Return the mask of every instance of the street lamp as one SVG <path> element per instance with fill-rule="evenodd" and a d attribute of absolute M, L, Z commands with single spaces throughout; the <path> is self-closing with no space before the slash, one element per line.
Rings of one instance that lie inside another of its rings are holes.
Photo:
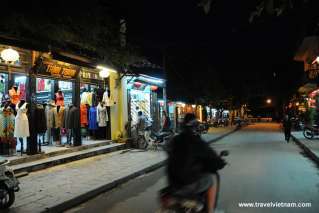
<path fill-rule="evenodd" d="M 271 104 L 272 100 L 271 99 L 267 99 L 266 102 L 267 104 Z"/>

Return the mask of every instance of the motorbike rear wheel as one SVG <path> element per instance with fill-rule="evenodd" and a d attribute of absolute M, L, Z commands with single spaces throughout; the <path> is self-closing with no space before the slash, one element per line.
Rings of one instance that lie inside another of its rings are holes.
<path fill-rule="evenodd" d="M 6 209 L 8 208 L 14 203 L 15 199 L 15 195 L 14 190 L 9 190 L 6 185 L 2 184 L 0 184 L 0 209 Z"/>
<path fill-rule="evenodd" d="M 148 143 L 144 137 L 145 136 L 139 136 L 137 140 L 137 144 L 139 149 L 144 149 L 145 151 L 146 147 L 147 149 Z"/>
<path fill-rule="evenodd" d="M 308 139 L 313 139 L 314 135 L 314 131 L 313 130 L 309 128 L 305 128 L 303 132 L 304 137 Z"/>

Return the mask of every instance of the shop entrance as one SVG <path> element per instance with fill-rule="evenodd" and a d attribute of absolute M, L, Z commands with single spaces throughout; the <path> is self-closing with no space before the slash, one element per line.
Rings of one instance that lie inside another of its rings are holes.
<path fill-rule="evenodd" d="M 72 131 L 76 125 L 76 119 L 75 112 L 73 112 L 74 107 L 73 104 L 73 93 L 75 86 L 74 81 L 69 81 L 57 79 L 37 77 L 36 80 L 36 109 L 37 124 L 35 124 L 37 135 L 37 139 L 40 146 L 71 146 L 74 142 L 74 135 Z M 71 120 L 75 119 L 74 121 Z"/>

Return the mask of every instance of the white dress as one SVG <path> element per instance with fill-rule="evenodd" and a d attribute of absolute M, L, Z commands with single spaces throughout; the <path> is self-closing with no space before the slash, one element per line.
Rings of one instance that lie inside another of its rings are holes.
<path fill-rule="evenodd" d="M 108 118 L 108 114 L 106 106 L 103 106 L 99 103 L 97 107 L 97 118 L 98 126 L 101 127 L 106 127 L 107 125 Z"/>
<path fill-rule="evenodd" d="M 26 112 L 27 114 L 27 103 L 24 103 L 19 109 L 19 104 L 16 105 L 16 108 L 17 114 L 15 118 L 15 124 L 14 133 L 14 137 L 28 137 L 30 136 L 29 129 L 29 123 L 28 118 Z"/>

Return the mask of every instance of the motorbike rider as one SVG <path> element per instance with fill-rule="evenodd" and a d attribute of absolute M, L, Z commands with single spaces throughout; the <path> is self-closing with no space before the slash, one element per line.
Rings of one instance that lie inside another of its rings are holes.
<path fill-rule="evenodd" d="M 174 137 L 167 148 L 168 156 L 168 162 L 167 171 L 169 184 L 174 188 L 175 194 L 187 196 L 195 196 L 206 192 L 207 197 L 207 212 L 212 212 L 215 205 L 216 188 L 213 182 L 212 174 L 226 165 L 226 162 L 210 147 L 208 143 L 202 140 L 199 134 L 197 134 L 197 130 L 199 123 L 194 114 L 186 114 L 183 123 L 183 129 L 181 133 Z"/>

